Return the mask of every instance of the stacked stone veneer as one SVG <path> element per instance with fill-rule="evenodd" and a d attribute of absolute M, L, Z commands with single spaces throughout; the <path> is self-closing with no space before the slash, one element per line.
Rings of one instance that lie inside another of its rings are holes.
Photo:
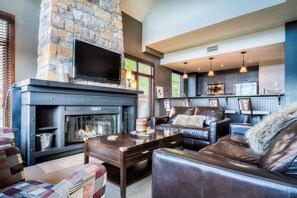
<path fill-rule="evenodd" d="M 41 5 L 39 35 L 38 58 L 37 78 L 40 79 L 60 81 L 67 81 L 68 75 L 72 78 L 72 63 L 73 43 L 75 38 L 91 43 L 100 47 L 120 53 L 124 53 L 123 40 L 123 29 L 121 11 L 119 4 L 120 0 L 42 0 Z"/>

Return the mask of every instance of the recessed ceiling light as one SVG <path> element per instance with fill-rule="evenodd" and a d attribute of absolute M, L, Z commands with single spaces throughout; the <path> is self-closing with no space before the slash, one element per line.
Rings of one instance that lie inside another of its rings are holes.
<path fill-rule="evenodd" d="M 201 68 L 198 68 L 198 70 L 201 70 Z"/>
<path fill-rule="evenodd" d="M 249 62 L 252 62 L 252 60 L 249 60 Z"/>
<path fill-rule="evenodd" d="M 224 64 L 221 64 L 221 67 L 224 67 Z"/>

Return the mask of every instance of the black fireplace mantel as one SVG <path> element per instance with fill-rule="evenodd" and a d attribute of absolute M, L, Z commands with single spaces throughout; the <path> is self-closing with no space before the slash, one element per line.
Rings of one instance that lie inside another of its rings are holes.
<path fill-rule="evenodd" d="M 83 143 L 78 144 L 68 145 L 65 142 L 65 117 L 68 115 L 116 114 L 118 122 L 117 132 L 135 129 L 135 121 L 137 117 L 137 112 L 138 94 L 144 93 L 142 91 L 130 90 L 118 88 L 101 87 L 97 86 L 67 83 L 34 79 L 28 79 L 18 83 L 15 89 L 18 91 L 13 91 L 13 95 L 20 95 L 20 102 L 13 101 L 13 109 L 21 108 L 21 115 L 14 115 L 21 117 L 20 127 L 21 129 L 21 150 L 22 156 L 28 165 L 32 165 L 36 163 L 59 157 L 81 152 L 83 151 Z M 36 141 L 36 135 L 42 133 L 50 133 L 54 134 L 54 141 L 53 148 L 43 151 L 37 150 Z"/>

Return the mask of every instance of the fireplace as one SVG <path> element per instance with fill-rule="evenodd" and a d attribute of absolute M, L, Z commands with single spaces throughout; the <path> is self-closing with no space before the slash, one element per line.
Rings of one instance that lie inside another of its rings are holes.
<path fill-rule="evenodd" d="M 13 96 L 14 100 L 20 94 L 19 101 L 15 100 L 13 107 L 21 112 L 13 116 L 16 118 L 21 115 L 21 123 L 14 123 L 14 126 L 18 125 L 21 130 L 21 153 L 27 165 L 31 165 L 48 160 L 77 153 L 83 152 L 84 146 L 83 141 L 85 137 L 107 134 L 119 133 L 123 131 L 130 131 L 135 130 L 135 121 L 137 117 L 137 105 L 138 93 L 142 95 L 142 92 L 131 90 L 85 85 L 48 81 L 33 79 L 28 79 L 17 84 L 18 89 Z M 52 147 L 46 150 L 39 149 L 36 143 L 38 136 L 44 133 L 51 135 L 52 139 Z"/>
<path fill-rule="evenodd" d="M 83 140 L 89 137 L 94 137 L 99 135 L 112 134 L 117 133 L 117 114 L 103 115 L 98 114 L 100 115 L 70 115 L 66 116 L 65 121 L 65 144 L 66 146 L 74 143 L 78 143 L 83 142 Z"/>

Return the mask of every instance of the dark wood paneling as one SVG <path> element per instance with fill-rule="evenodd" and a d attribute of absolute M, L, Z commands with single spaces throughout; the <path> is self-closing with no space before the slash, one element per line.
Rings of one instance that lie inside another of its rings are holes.
<path fill-rule="evenodd" d="M 297 61 L 297 21 L 292 22 L 286 23 L 285 28 L 285 60 L 286 58 L 285 65 L 285 86 L 286 100 L 287 104 L 289 104 L 296 101 L 297 99 L 296 85 L 297 83 L 297 65 L 296 67 Z"/>
<path fill-rule="evenodd" d="M 233 84 L 239 83 L 256 82 L 258 81 L 259 77 L 259 67 L 257 66 L 249 66 L 248 68 L 248 72 L 246 73 L 239 73 L 239 69 L 224 70 L 220 71 L 215 71 L 215 76 L 213 77 L 209 77 L 208 78 L 207 73 L 198 73 L 197 76 L 197 95 L 206 94 L 207 90 L 207 84 L 224 83 L 225 83 L 225 93 L 233 93 Z"/>

